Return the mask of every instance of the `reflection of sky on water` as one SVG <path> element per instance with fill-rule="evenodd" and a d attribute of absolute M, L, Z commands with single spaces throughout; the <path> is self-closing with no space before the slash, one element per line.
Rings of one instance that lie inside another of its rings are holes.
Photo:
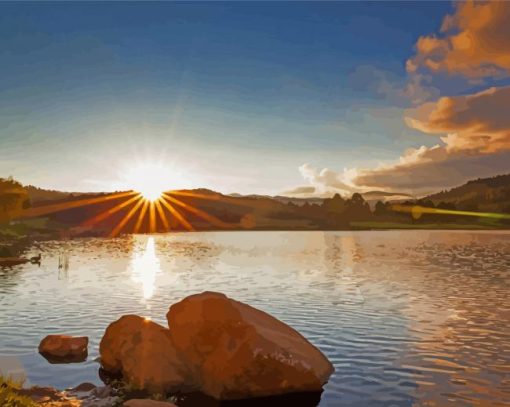
<path fill-rule="evenodd" d="M 124 314 L 136 314 L 150 317 L 158 323 L 166 324 L 165 316 L 169 306 L 187 295 L 207 290 L 220 291 L 268 312 L 290 324 L 325 352 L 335 365 L 336 371 L 322 396 L 321 407 L 342 405 L 370 407 L 381 406 L 450 405 L 486 403 L 490 405 L 510 397 L 510 382 L 507 378 L 510 364 L 509 297 L 510 232 L 461 232 L 423 231 L 333 232 L 219 232 L 129 236 L 113 239 L 86 239 L 67 242 L 47 242 L 31 252 L 43 252 L 41 268 L 29 264 L 7 271 L 0 271 L 0 356 L 18 356 L 32 383 L 65 387 L 88 381 L 97 382 L 97 365 L 93 360 L 98 354 L 99 341 L 107 325 Z M 37 354 L 37 345 L 44 335 L 57 332 L 90 336 L 89 359 L 84 365 L 50 365 Z M 71 252 L 69 273 L 64 280 L 58 276 L 58 255 L 64 246 Z"/>

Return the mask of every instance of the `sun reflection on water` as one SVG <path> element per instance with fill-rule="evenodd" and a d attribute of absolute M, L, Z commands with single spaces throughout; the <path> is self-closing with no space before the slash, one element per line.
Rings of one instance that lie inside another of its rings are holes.
<path fill-rule="evenodd" d="M 137 283 L 141 283 L 143 294 L 143 299 L 146 300 L 150 299 L 154 295 L 156 278 L 157 274 L 161 272 L 160 262 L 156 254 L 155 250 L 154 237 L 149 237 L 143 251 L 135 252 L 131 262 L 132 280 Z"/>

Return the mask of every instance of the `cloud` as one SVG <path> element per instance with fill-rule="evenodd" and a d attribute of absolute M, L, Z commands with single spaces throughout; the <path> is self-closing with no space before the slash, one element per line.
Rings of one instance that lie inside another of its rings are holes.
<path fill-rule="evenodd" d="M 510 87 L 492 88 L 470 95 L 441 98 L 406 111 L 406 121 L 409 126 L 425 133 L 439 136 L 437 145 L 430 147 L 423 146 L 407 150 L 396 162 L 369 169 L 365 168 L 346 170 L 338 172 L 328 169 L 319 170 L 306 164 L 300 167 L 301 175 L 320 191 L 336 189 L 351 193 L 373 188 L 412 193 L 420 195 L 448 187 L 457 186 L 473 178 L 486 177 L 508 172 L 510 159 Z"/>
<path fill-rule="evenodd" d="M 478 80 L 482 78 L 510 75 L 510 2 L 500 1 L 477 2 L 468 1 L 466 2 L 457 2 L 454 14 L 445 16 L 439 35 L 429 35 L 420 37 L 416 44 L 416 55 L 409 59 L 406 66 L 408 72 L 413 73 L 422 68 L 434 73 L 443 72 L 455 75 L 461 75 L 472 80 Z"/>
<path fill-rule="evenodd" d="M 283 192 L 281 193 L 285 196 L 299 197 L 303 197 L 316 196 L 316 188 L 313 186 L 299 186 L 292 189 Z"/>
<path fill-rule="evenodd" d="M 417 104 L 439 97 L 439 90 L 431 85 L 432 79 L 430 75 L 419 73 L 414 74 L 407 82 L 394 73 L 380 69 L 371 65 L 358 65 L 355 70 L 350 73 L 348 78 L 349 87 L 359 95 L 365 95 L 375 99 L 383 100 L 395 106 L 407 106 L 410 100 L 413 104 Z"/>
<path fill-rule="evenodd" d="M 481 92 L 470 95 L 440 98 L 437 102 L 425 104 L 415 109 L 411 109 L 406 112 L 406 122 L 411 127 L 430 134 L 448 134 L 442 138 L 450 152 L 456 150 L 462 151 L 467 150 L 475 152 L 494 152 L 510 148 L 510 87 L 493 87 Z"/>
<path fill-rule="evenodd" d="M 424 147 L 406 152 L 397 163 L 372 169 L 361 169 L 353 180 L 355 184 L 367 187 L 382 188 L 392 191 L 407 192 L 419 195 L 431 193 L 441 189 L 448 188 L 460 185 L 470 180 L 481 177 L 488 177 L 508 172 L 510 156 L 509 150 L 496 153 L 476 154 L 471 154 L 465 151 L 452 153 L 447 151 L 446 147 L 437 145 L 431 148 Z"/>
<path fill-rule="evenodd" d="M 491 1 L 481 2 L 466 1 L 456 3 L 455 13 L 445 16 L 439 35 L 420 36 L 416 44 L 416 54 L 407 61 L 408 83 L 402 92 L 390 76 L 364 68 L 354 75 L 362 85 L 370 73 L 378 86 L 377 91 L 389 101 L 398 101 L 403 93 L 415 107 L 405 110 L 404 120 L 408 127 L 437 137 L 438 143 L 431 147 L 423 146 L 405 151 L 397 161 L 380 165 L 375 168 L 360 168 L 336 172 L 326 169 L 320 171 L 307 165 L 301 167 L 302 176 L 318 189 L 339 188 L 350 192 L 375 188 L 421 195 L 461 184 L 475 178 L 492 176 L 509 172 L 510 164 L 510 86 L 491 87 L 480 92 L 455 96 L 439 97 L 439 90 L 431 85 L 438 85 L 441 90 L 452 89 L 452 81 L 465 86 L 467 81 L 480 83 L 491 78 L 498 79 L 510 76 L 510 2 Z M 446 76 L 437 74 L 448 74 L 448 81 L 444 80 Z"/>
<path fill-rule="evenodd" d="M 433 103 L 427 103 L 415 109 L 409 109 L 406 113 L 406 121 L 409 126 L 426 133 L 441 135 L 440 139 L 442 143 L 429 148 L 424 146 L 406 151 L 396 163 L 372 169 L 358 170 L 358 175 L 351 181 L 358 186 L 384 186 L 391 189 L 403 189 L 417 193 L 430 189 L 457 185 L 470 179 L 482 176 L 490 176 L 508 171 L 510 155 L 510 87 L 492 88 L 470 95 L 441 98 Z"/>
<path fill-rule="evenodd" d="M 333 193 L 348 194 L 358 191 L 360 189 L 349 183 L 349 178 L 351 177 L 350 170 L 345 169 L 343 173 L 339 173 L 326 168 L 320 170 L 306 163 L 299 167 L 299 170 L 304 179 L 310 183 L 315 189 L 316 194 L 322 195 L 323 194 L 331 194 Z"/>

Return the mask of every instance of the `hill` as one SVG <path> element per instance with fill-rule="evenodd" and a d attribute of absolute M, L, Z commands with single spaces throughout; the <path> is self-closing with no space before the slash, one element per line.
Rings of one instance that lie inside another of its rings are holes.
<path fill-rule="evenodd" d="M 440 203 L 453 204 L 459 210 L 487 212 L 495 212 L 510 213 L 510 174 L 487 178 L 472 180 L 461 186 L 437 193 L 426 197 L 425 200 L 431 200 L 437 207 Z"/>

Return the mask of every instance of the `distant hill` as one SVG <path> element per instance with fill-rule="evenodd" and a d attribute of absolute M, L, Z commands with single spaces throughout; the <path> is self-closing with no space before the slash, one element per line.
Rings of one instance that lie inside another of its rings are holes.
<path fill-rule="evenodd" d="M 39 188 L 31 185 L 25 186 L 27 193 L 32 204 L 37 204 L 41 202 L 56 201 L 69 198 L 69 197 L 78 196 L 82 195 L 82 193 L 75 193 L 58 191 Z"/>
<path fill-rule="evenodd" d="M 440 192 L 426 197 L 425 200 L 431 200 L 436 206 L 441 203 L 455 204 L 456 209 L 472 211 L 493 212 L 497 212 L 510 213 L 510 173 L 489 178 L 478 179 L 470 181 L 463 185 L 449 190 Z"/>
<path fill-rule="evenodd" d="M 152 212 L 124 194 L 64 192 L 43 189 L 30 186 L 26 187 L 30 202 L 24 206 L 22 219 L 46 218 L 47 228 L 62 236 L 108 235 L 120 225 L 122 232 L 176 231 L 189 229 L 202 230 L 326 230 L 353 229 L 418 228 L 510 228 L 510 220 L 493 217 L 430 212 L 418 217 L 414 216 L 412 210 L 400 210 L 406 207 L 410 209 L 417 205 L 441 209 L 482 212 L 510 213 L 510 174 L 491 178 L 474 180 L 456 188 L 434 194 L 418 200 L 406 194 L 381 191 L 370 191 L 363 194 L 355 193 L 349 197 L 336 194 L 330 198 L 305 198 L 278 196 L 223 194 L 206 189 L 169 191 L 166 203 L 153 208 Z M 40 227 L 36 233 L 47 233 Z M 151 223 L 151 219 L 156 219 L 156 223 Z"/>

